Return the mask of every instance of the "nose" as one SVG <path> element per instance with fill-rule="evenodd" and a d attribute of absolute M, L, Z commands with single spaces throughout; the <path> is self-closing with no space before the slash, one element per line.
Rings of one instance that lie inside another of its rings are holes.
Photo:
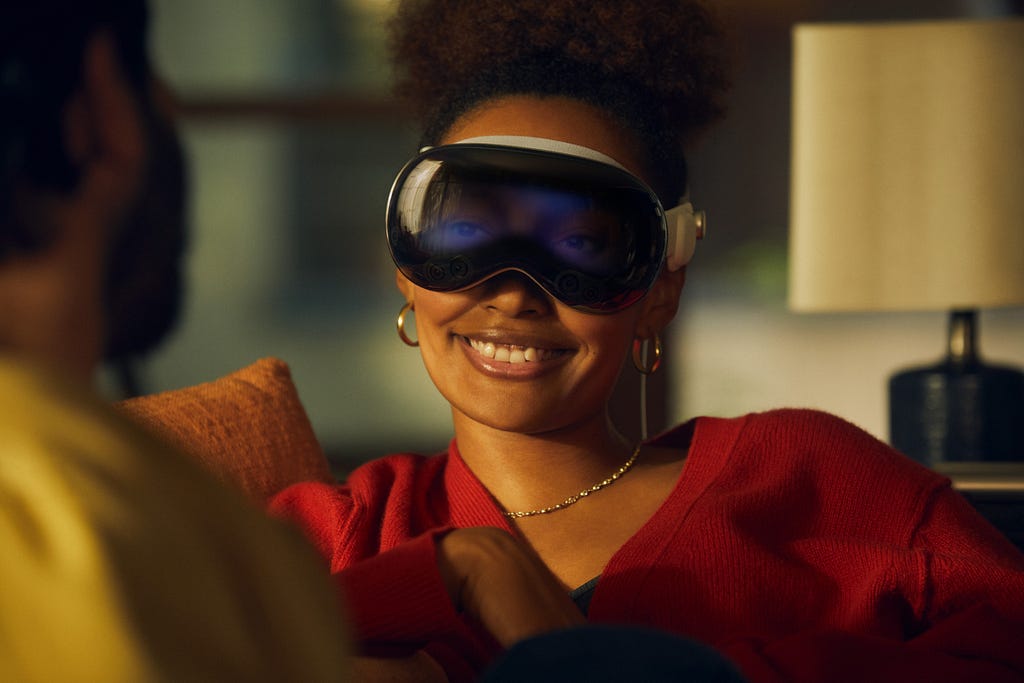
<path fill-rule="evenodd" d="M 554 305 L 552 299 L 540 286 L 524 273 L 517 271 L 505 271 L 481 283 L 474 288 L 480 306 L 501 312 L 510 317 L 536 317 L 551 313 Z"/>

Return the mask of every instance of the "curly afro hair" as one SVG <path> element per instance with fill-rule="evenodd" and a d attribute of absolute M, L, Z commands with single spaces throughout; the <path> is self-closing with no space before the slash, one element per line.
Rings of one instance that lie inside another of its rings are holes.
<path fill-rule="evenodd" d="M 687 187 L 683 147 L 724 113 L 723 97 L 729 83 L 724 32 L 709 9 L 696 0 L 413 0 L 402 0 L 390 25 L 390 46 L 398 94 L 423 124 L 423 144 L 435 144 L 460 116 L 487 99 L 513 94 L 564 95 L 595 105 L 636 135 L 646 154 L 654 188 L 664 200 L 674 201 Z"/>

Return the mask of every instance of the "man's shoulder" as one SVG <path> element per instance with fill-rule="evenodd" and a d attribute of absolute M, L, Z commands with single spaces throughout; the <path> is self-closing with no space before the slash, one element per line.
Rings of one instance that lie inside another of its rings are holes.
<path fill-rule="evenodd" d="M 53 513 L 59 506 L 78 517 L 78 526 L 97 530 L 107 544 L 123 542 L 142 546 L 150 542 L 146 533 L 166 533 L 165 543 L 181 536 L 194 546 L 199 538 L 212 546 L 223 541 L 225 534 L 218 531 L 243 526 L 274 535 L 278 532 L 242 494 L 219 480 L 196 461 L 121 414 L 88 387 L 68 381 L 44 368 L 3 358 L 0 369 L 0 485 L 41 516 Z"/>
<path fill-rule="evenodd" d="M 58 375 L 48 368 L 18 358 L 0 357 L 0 441 L 6 463 L 33 461 L 40 465 L 47 462 L 58 463 L 59 469 L 67 472 L 81 467 L 87 470 L 113 470 L 114 474 L 135 472 L 123 467 L 119 460 L 137 445 L 136 441 L 145 439 L 142 433 L 126 423 L 100 398 L 87 387 Z M 5 467 L 6 475 L 13 476 L 17 471 L 12 467 Z M 112 461 L 108 466 L 103 464 L 104 458 Z"/>
<path fill-rule="evenodd" d="M 279 667 L 282 674 L 313 674 L 324 660 L 344 666 L 343 630 L 330 587 L 310 548 L 290 529 L 266 516 L 237 491 L 231 489 L 191 459 L 119 414 L 100 397 L 47 371 L 0 360 L 0 484 L 0 533 L 5 539 L 4 585 L 12 601 L 5 617 L 39 624 L 36 652 L 49 647 L 50 659 L 89 653 L 89 647 L 69 650 L 64 643 L 95 643 L 99 655 L 117 645 L 121 662 L 110 661 L 108 672 L 155 663 L 186 678 L 220 673 L 229 678 L 255 676 L 266 666 Z M 262 652 L 255 641 L 243 643 L 244 661 L 189 661 L 191 648 L 225 653 L 259 632 L 274 633 L 281 643 Z M 302 629 L 287 634 L 279 625 L 302 623 L 321 630 L 323 635 Z M 320 657 L 314 662 L 300 662 L 293 656 L 304 649 Z M 62 671 L 72 671 L 78 660 L 61 663 Z"/>

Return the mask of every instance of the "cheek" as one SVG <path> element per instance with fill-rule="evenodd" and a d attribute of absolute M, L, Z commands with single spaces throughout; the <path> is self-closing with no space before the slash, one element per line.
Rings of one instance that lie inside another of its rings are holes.
<path fill-rule="evenodd" d="M 632 335 L 623 333 L 619 330 L 611 330 L 603 339 L 603 343 L 593 349 L 594 357 L 591 372 L 598 381 L 615 383 L 622 369 L 631 348 L 632 340 Z"/>
<path fill-rule="evenodd" d="M 573 330 L 583 342 L 588 361 L 580 366 L 586 377 L 583 381 L 597 393 L 610 393 L 621 372 L 630 352 L 635 334 L 636 317 L 628 311 L 610 317 L 589 315 L 578 321 Z"/>
<path fill-rule="evenodd" d="M 607 315 L 584 314 L 572 311 L 572 319 L 564 317 L 566 324 L 586 345 L 588 350 L 606 357 L 610 355 L 617 357 L 624 357 L 630 347 L 635 336 L 639 314 L 634 307 L 618 313 Z"/>
<path fill-rule="evenodd" d="M 450 361 L 441 360 L 453 349 L 453 340 L 450 335 L 452 324 L 466 311 L 466 302 L 458 295 L 437 293 L 417 288 L 414 299 L 415 307 L 413 318 L 421 355 L 429 374 L 437 381 L 439 372 L 451 365 Z"/>
<path fill-rule="evenodd" d="M 440 332 L 446 332 L 452 321 L 456 319 L 465 310 L 465 306 L 457 295 L 438 293 L 416 287 L 414 299 L 414 317 L 417 332 L 424 335 L 436 335 Z"/>

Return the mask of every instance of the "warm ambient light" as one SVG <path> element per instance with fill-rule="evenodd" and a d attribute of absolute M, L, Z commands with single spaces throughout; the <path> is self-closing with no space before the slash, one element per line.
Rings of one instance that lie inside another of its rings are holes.
<path fill-rule="evenodd" d="M 893 445 L 928 463 L 940 460 L 1024 459 L 1024 376 L 1016 369 L 985 366 L 977 355 L 974 322 L 977 308 L 1024 305 L 1024 19 L 859 24 L 805 24 L 795 28 L 789 304 L 797 312 L 951 310 L 947 359 L 935 366 L 899 373 L 890 385 Z"/>

